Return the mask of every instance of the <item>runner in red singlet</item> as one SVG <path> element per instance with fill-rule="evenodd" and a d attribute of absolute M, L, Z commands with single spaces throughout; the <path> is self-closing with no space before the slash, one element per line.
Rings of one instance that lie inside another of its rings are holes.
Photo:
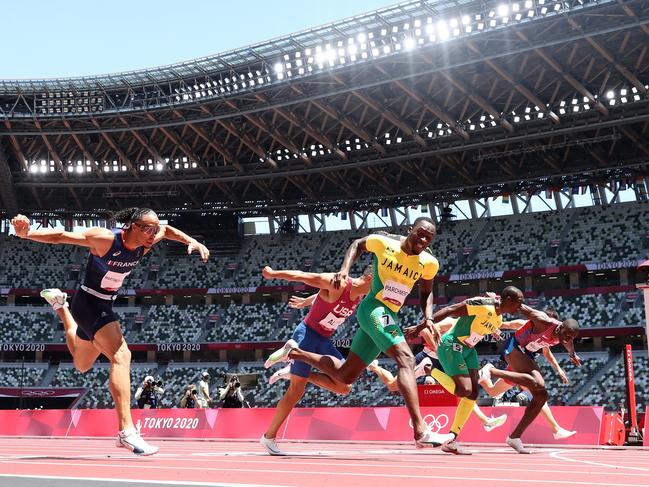
<path fill-rule="evenodd" d="M 295 329 L 291 342 L 303 350 L 334 357 L 342 362 L 343 357 L 333 344 L 331 338 L 339 326 L 343 324 L 354 312 L 361 299 L 369 292 L 372 272 L 366 272 L 361 278 L 347 278 L 345 283 L 337 289 L 334 286 L 334 273 L 313 273 L 294 270 L 274 270 L 268 266 L 263 269 L 262 274 L 266 279 L 281 279 L 302 282 L 319 290 L 308 314 Z M 286 392 L 277 405 L 273 419 L 265 434 L 261 437 L 260 442 L 271 455 L 283 455 L 275 440 L 278 430 L 304 394 L 307 381 L 338 394 L 348 394 L 352 386 L 334 379 L 322 373 L 311 371 L 311 366 L 301 361 L 294 361 L 290 368 L 290 384 Z"/>

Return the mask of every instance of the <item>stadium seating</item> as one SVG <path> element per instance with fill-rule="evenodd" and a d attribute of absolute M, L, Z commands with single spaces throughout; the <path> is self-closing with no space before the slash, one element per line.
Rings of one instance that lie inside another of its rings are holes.
<path fill-rule="evenodd" d="M 142 329 L 135 339 L 139 342 L 146 343 L 156 342 L 159 343 L 168 343 L 179 342 L 183 343 L 195 341 L 200 336 L 202 327 L 204 322 L 207 317 L 204 313 L 204 307 L 197 308 L 189 306 L 185 307 L 180 307 L 173 305 L 167 306 L 152 306 L 148 314 Z"/>
<path fill-rule="evenodd" d="M 607 294 L 591 294 L 568 297 L 566 296 L 548 298 L 547 303 L 555 308 L 559 313 L 562 318 L 572 317 L 578 320 L 581 327 L 598 327 L 617 326 L 621 325 L 623 316 L 621 308 L 625 293 L 609 293 Z M 628 321 L 638 316 L 635 314 L 631 314 L 625 317 L 625 324 L 629 325 L 640 323 Z"/>
<path fill-rule="evenodd" d="M 212 328 L 205 339 L 211 341 L 229 342 L 236 341 L 283 341 L 290 338 L 298 318 L 297 312 L 288 308 L 287 303 L 259 303 L 243 305 L 238 305 L 233 303 L 225 310 L 224 315 Z"/>
<path fill-rule="evenodd" d="M 616 204 L 605 208 L 601 207 L 591 207 L 578 209 L 574 224 L 564 239 L 565 245 L 558 258 L 561 263 L 566 264 L 593 262 L 614 262 L 637 258 L 648 228 L 645 216 L 647 211 L 647 203 Z"/>
<path fill-rule="evenodd" d="M 482 237 L 477 239 L 473 253 L 469 254 L 460 267 L 460 272 L 470 272 L 490 270 L 499 271 L 511 269 L 544 267 L 546 263 L 546 249 L 551 239 L 557 238 L 569 217 L 569 212 L 554 213 L 546 212 L 539 212 L 531 214 L 524 214 L 494 218 L 488 222 L 483 232 Z M 472 241 L 467 241 L 463 244 L 472 246 Z"/>
<path fill-rule="evenodd" d="M 0 287 L 31 288 L 66 287 L 70 282 L 70 264 L 82 264 L 83 255 L 80 248 L 67 245 L 48 245 L 27 240 L 23 240 L 10 236 L 0 236 Z"/>
<path fill-rule="evenodd" d="M 625 397 L 626 391 L 624 369 L 624 355 L 620 354 L 616 359 L 612 367 L 603 374 L 597 377 L 595 382 L 588 389 L 584 395 L 580 398 L 580 404 L 595 404 L 602 405 L 611 409 L 620 410 L 621 407 L 625 407 Z M 636 397 L 640 407 L 647 402 L 649 395 L 649 375 L 647 371 L 649 367 L 649 359 L 644 352 L 634 352 L 634 368 Z"/>
<path fill-rule="evenodd" d="M 25 362 L 24 364 L 7 362 L 7 363 L 0 362 L 0 385 L 3 387 L 41 387 L 43 378 L 48 368 L 48 363 L 33 363 Z"/>
<path fill-rule="evenodd" d="M 0 341 L 7 343 L 50 343 L 54 342 L 55 333 L 58 328 L 58 319 L 54 314 L 51 308 L 49 306 L 40 308 L 29 307 L 23 310 L 19 308 L 15 307 L 4 309 L 0 307 Z M 58 333 L 60 340 L 57 341 L 62 341 L 62 335 Z"/>

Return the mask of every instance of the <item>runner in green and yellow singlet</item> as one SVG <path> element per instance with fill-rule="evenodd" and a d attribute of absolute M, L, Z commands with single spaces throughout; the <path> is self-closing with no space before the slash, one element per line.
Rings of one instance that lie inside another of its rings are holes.
<path fill-rule="evenodd" d="M 341 363 L 328 356 L 304 351 L 298 348 L 296 343 L 289 340 L 282 348 L 271 355 L 270 360 L 274 363 L 291 359 L 306 362 L 336 380 L 349 384 L 353 383 L 373 360 L 382 352 L 394 359 L 398 367 L 397 381 L 413 424 L 415 443 L 417 447 L 436 446 L 453 438 L 452 435 L 440 435 L 428 431 L 420 413 L 414 371 L 415 360 L 399 325 L 397 314 L 416 283 L 419 283 L 420 303 L 425 321 L 433 321 L 432 281 L 439 269 L 439 263 L 427 249 L 436 233 L 435 225 L 429 218 L 419 217 L 414 222 L 406 237 L 373 234 L 354 241 L 347 250 L 340 272 L 335 275 L 334 286 L 344 285 L 352 265 L 364 251 L 372 252 L 374 264 L 370 291 L 355 311 L 360 326 L 352 342 L 351 350 L 345 362 Z"/>
<path fill-rule="evenodd" d="M 445 372 L 435 369 L 430 374 L 448 390 L 461 398 L 451 430 L 453 439 L 442 446 L 443 451 L 456 454 L 470 454 L 459 446 L 459 443 L 455 440 L 466 423 L 474 407 L 478 393 L 478 375 L 479 363 L 477 353 L 474 347 L 487 335 L 497 332 L 503 325 L 502 314 L 515 313 L 520 309 L 523 301 L 523 294 L 517 287 L 509 286 L 504 289 L 500 296 L 476 297 L 440 309 L 433 315 L 434 321 L 438 322 L 448 317 L 459 318 L 455 325 L 443 335 L 437 351 L 439 360 Z M 434 329 L 435 325 L 424 323 L 405 331 L 409 337 L 425 328 Z"/>

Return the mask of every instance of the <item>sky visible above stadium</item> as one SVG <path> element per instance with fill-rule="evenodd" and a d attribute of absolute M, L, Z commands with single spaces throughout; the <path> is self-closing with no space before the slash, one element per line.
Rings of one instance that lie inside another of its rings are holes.
<path fill-rule="evenodd" d="M 207 0 L 183 2 L 164 0 L 114 0 L 103 2 L 93 2 L 86 0 L 23 0 L 19 2 L 2 2 L 2 36 L 4 41 L 0 43 L 0 79 L 50 78 L 100 74 L 159 66 L 214 54 L 267 40 L 399 3 L 393 0 L 250 0 L 243 2 L 219 0 Z"/>

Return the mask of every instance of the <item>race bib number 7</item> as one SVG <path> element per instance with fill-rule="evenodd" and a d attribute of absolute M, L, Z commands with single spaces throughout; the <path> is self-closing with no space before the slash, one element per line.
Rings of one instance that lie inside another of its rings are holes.
<path fill-rule="evenodd" d="M 385 314 L 380 317 L 380 321 L 383 327 L 385 328 L 391 325 L 395 325 L 396 323 L 392 316 L 388 314 Z"/>

